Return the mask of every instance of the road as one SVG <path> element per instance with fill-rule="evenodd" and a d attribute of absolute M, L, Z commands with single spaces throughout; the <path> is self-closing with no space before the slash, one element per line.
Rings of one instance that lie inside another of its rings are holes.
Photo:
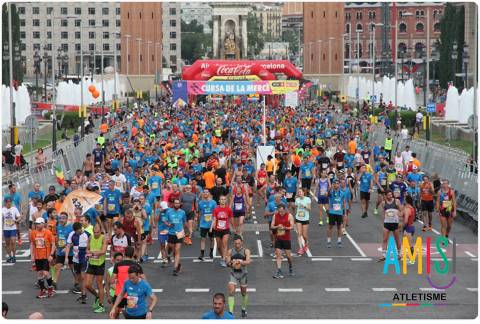
<path fill-rule="evenodd" d="M 269 238 L 263 215 L 263 206 L 255 205 L 254 224 L 246 225 L 245 246 L 252 250 L 253 262 L 249 269 L 249 318 L 300 319 L 330 318 L 334 319 L 343 318 L 367 319 L 374 318 L 410 318 L 429 319 L 457 318 L 472 319 L 478 315 L 478 261 L 477 236 L 468 228 L 455 222 L 450 238 L 455 238 L 457 244 L 456 255 L 456 283 L 446 291 L 447 299 L 445 306 L 403 307 L 386 307 L 379 304 L 397 303 L 393 300 L 395 293 L 425 293 L 434 291 L 426 280 L 426 275 L 417 275 L 417 264 L 408 265 L 408 275 L 395 275 L 391 265 L 388 275 L 383 274 L 383 264 L 376 261 L 380 254 L 379 250 L 383 226 L 380 215 L 374 215 L 372 209 L 367 219 L 361 219 L 359 203 L 355 201 L 347 237 L 343 237 L 344 247 L 326 248 L 326 227 L 318 226 L 318 205 L 313 203 L 312 219 L 309 231 L 311 255 L 294 258 L 295 277 L 280 279 L 271 278 L 275 268 L 269 245 Z M 226 292 L 229 271 L 218 266 L 217 258 L 212 262 L 198 262 L 199 242 L 197 233 L 192 246 L 182 246 L 182 272 L 177 278 L 171 275 L 172 268 L 160 268 L 161 260 L 157 258 L 159 247 L 156 241 L 148 249 L 151 260 L 142 266 L 158 298 L 153 317 L 159 319 L 199 319 L 203 313 L 211 308 L 211 298 L 215 292 Z M 58 287 L 58 295 L 51 299 L 39 300 L 35 298 L 37 291 L 34 287 L 35 275 L 29 270 L 28 243 L 24 240 L 16 265 L 3 263 L 3 299 L 10 307 L 9 318 L 27 318 L 31 312 L 40 311 L 48 318 L 56 319 L 65 318 L 107 318 L 107 314 L 94 314 L 91 309 L 92 296 L 84 306 L 76 302 L 77 295 L 70 293 L 72 278 L 70 273 L 64 272 Z M 415 223 L 417 233 L 423 238 L 430 235 L 434 243 L 440 228 L 437 214 L 434 218 L 434 232 L 421 232 L 421 224 Z M 445 284 L 451 279 L 451 274 L 444 276 L 433 273 L 432 278 L 437 284 Z M 237 293 L 235 316 L 240 317 L 240 299 Z M 296 234 L 293 234 L 293 251 L 297 251 Z M 438 252 L 433 247 L 432 258 L 440 258 Z M 450 259 L 452 252 L 449 248 L 447 254 Z M 424 255 L 423 272 L 426 267 Z M 287 266 L 285 261 L 284 272 Z"/>

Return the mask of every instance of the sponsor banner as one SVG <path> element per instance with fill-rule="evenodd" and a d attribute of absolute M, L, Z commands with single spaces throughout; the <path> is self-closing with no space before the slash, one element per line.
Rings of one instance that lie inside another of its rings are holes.
<path fill-rule="evenodd" d="M 187 86 L 187 82 L 185 81 L 174 81 L 173 84 L 172 88 L 173 92 L 172 97 L 172 102 L 176 104 L 178 106 L 184 106 L 188 101 Z"/>
<path fill-rule="evenodd" d="M 77 207 L 82 209 L 82 215 L 89 209 L 93 207 L 101 200 L 102 196 L 94 192 L 83 189 L 79 189 L 71 192 L 66 196 L 61 208 L 59 212 L 66 212 L 68 215 L 68 222 L 74 222 L 74 211 Z"/>
<path fill-rule="evenodd" d="M 258 94 L 266 95 L 269 94 L 284 94 L 298 90 L 298 80 L 290 81 L 282 80 L 280 81 L 188 81 L 188 94 L 198 95 L 209 94 L 239 95 Z"/>
<path fill-rule="evenodd" d="M 256 75 L 233 75 L 229 76 L 215 76 L 209 79 L 209 81 L 224 81 L 233 80 L 233 81 L 237 80 L 256 81 L 260 81 L 261 79 Z"/>

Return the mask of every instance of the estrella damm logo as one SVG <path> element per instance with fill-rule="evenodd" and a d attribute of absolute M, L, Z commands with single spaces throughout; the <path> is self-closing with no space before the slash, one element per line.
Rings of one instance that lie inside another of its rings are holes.
<path fill-rule="evenodd" d="M 425 257 L 426 267 L 425 271 L 427 280 L 431 287 L 438 289 L 448 289 L 456 282 L 456 242 L 454 238 L 451 242 L 446 236 L 438 236 L 434 243 L 436 249 L 440 255 L 440 260 L 433 260 L 433 268 L 432 265 L 432 238 L 428 237 L 426 239 Z M 422 238 L 418 236 L 412 250 L 407 237 L 403 237 L 401 252 L 402 254 L 402 272 L 404 276 L 408 273 L 407 264 L 407 258 L 413 263 L 417 258 L 417 274 L 423 275 L 423 251 Z M 399 258 L 398 257 L 398 250 L 395 244 L 394 238 L 390 235 L 387 247 L 386 258 L 383 269 L 383 273 L 387 275 L 390 265 L 394 266 L 396 275 L 401 275 Z M 438 285 L 433 282 L 431 276 L 434 272 L 441 275 L 453 274 L 451 280 L 445 285 Z M 452 246 L 452 255 L 451 259 L 447 258 L 446 251 L 450 243 Z"/>

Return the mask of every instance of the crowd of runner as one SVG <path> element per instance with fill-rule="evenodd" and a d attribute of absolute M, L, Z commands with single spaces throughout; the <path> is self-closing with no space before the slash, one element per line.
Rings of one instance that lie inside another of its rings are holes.
<path fill-rule="evenodd" d="M 342 239 L 350 226 L 373 214 L 381 214 L 383 224 L 383 262 L 389 236 L 393 235 L 400 251 L 403 234 L 411 240 L 418 229 L 416 219 L 422 220 L 421 231 L 431 231 L 433 212 L 438 210 L 442 235 L 448 236 L 456 213 L 455 194 L 447 182 L 423 174 L 420 160 L 408 148 L 395 153 L 392 137 L 388 136 L 383 147 L 368 142 L 368 134 L 384 125 L 371 123 L 367 117 L 353 117 L 342 112 L 334 105 L 309 105 L 298 108 L 281 107 L 266 110 L 266 146 L 275 146 L 275 153 L 257 168 L 256 149 L 262 142 L 262 106 L 254 103 L 239 106 L 203 105 L 186 108 L 174 108 L 166 101 L 154 105 L 140 104 L 131 111 L 122 110 L 111 114 L 107 124 L 120 124 L 122 131 L 100 138 L 94 149 L 85 158 L 82 168 L 66 181 L 60 193 L 53 184 L 46 195 L 37 183 L 27 197 L 20 197 L 13 183 L 4 197 L 3 218 L 3 234 L 8 262 L 16 262 L 15 251 L 20 239 L 21 221 L 27 220 L 32 264 L 39 291 L 37 298 L 55 297 L 56 287 L 74 285 L 72 292 L 79 295 L 78 302 L 86 305 L 88 293 L 93 297 L 93 313 L 109 312 L 109 318 L 118 318 L 121 313 L 127 318 L 151 318 L 157 300 L 141 265 L 149 260 L 147 250 L 161 251 L 161 267 L 172 267 L 172 276 L 182 275 L 181 251 L 183 245 L 191 245 L 193 240 L 199 240 L 198 260 L 213 259 L 216 244 L 220 267 L 229 268 L 230 276 L 227 287 L 227 298 L 222 294 L 215 295 L 214 306 L 228 304 L 229 313 L 213 311 L 205 314 L 204 318 L 231 317 L 234 311 L 236 286 L 240 286 L 242 318 L 247 316 L 248 267 L 252 262 L 250 249 L 243 244 L 244 223 L 251 222 L 254 207 L 265 208 L 264 221 L 268 223 L 272 252 L 276 259 L 272 277 L 278 279 L 295 275 L 291 248 L 298 246 L 297 255 L 309 253 L 309 224 L 327 226 L 326 246 L 342 248 Z M 75 208 L 73 218 L 61 210 L 62 202 L 70 192 L 77 189 L 85 189 L 100 194 L 103 198 L 96 206 L 86 211 Z M 351 214 L 353 204 L 360 202 L 362 214 Z M 74 275 L 73 279 L 62 274 L 62 269 L 70 269 Z M 285 255 L 289 271 L 282 271 L 282 260 Z M 311 213 L 313 204 L 318 204 L 319 215 Z M 198 230 L 200 238 L 193 237 Z"/>

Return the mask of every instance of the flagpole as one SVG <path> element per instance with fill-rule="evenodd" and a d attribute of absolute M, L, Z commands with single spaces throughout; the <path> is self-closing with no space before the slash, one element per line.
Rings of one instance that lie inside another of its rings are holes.
<path fill-rule="evenodd" d="M 266 144 L 266 104 L 265 99 L 266 101 L 266 95 L 264 95 L 263 98 L 263 140 L 265 146 Z"/>

